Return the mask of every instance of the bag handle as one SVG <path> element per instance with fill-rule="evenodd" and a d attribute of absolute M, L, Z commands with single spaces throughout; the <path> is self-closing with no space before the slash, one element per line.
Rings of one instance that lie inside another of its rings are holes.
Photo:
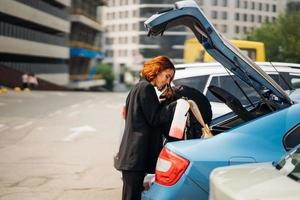
<path fill-rule="evenodd" d="M 200 111 L 196 103 L 192 100 L 188 100 L 188 102 L 190 106 L 190 108 L 192 112 L 196 118 L 199 123 L 200 123 L 203 128 L 202 129 L 202 138 L 208 138 L 213 136 L 213 135 L 207 125 L 204 121 Z"/>

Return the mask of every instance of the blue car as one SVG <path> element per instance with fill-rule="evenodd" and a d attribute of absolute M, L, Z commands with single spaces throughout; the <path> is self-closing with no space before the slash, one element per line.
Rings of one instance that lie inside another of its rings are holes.
<path fill-rule="evenodd" d="M 247 163 L 264 162 L 277 160 L 286 152 L 300 143 L 300 104 L 295 104 L 277 83 L 258 66 L 236 48 L 232 44 L 219 34 L 194 1 L 182 1 L 175 3 L 174 7 L 153 15 L 144 23 L 149 32 L 149 36 L 163 35 L 164 31 L 172 27 L 183 25 L 189 27 L 208 52 L 230 72 L 236 75 L 233 79 L 237 78 L 254 89 L 255 93 L 243 90 L 240 86 L 241 91 L 249 102 L 248 106 L 242 105 L 238 99 L 225 90 L 216 86 L 210 86 L 210 92 L 231 108 L 233 112 L 214 119 L 210 127 L 211 131 L 216 136 L 206 139 L 199 139 L 168 143 L 161 152 L 157 162 L 155 181 L 148 190 L 143 192 L 142 199 L 163 200 L 208 199 L 209 185 L 209 176 L 212 170 L 218 167 Z"/>

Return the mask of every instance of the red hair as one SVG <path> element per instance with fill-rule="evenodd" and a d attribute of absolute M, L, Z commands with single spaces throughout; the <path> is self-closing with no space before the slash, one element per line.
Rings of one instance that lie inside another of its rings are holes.
<path fill-rule="evenodd" d="M 167 57 L 163 56 L 157 56 L 145 62 L 141 73 L 143 77 L 144 77 L 149 81 L 151 82 L 154 78 L 155 79 L 158 74 L 163 71 L 167 69 L 171 69 L 175 72 L 175 68 L 172 62 Z M 172 76 L 171 81 L 173 78 Z"/>

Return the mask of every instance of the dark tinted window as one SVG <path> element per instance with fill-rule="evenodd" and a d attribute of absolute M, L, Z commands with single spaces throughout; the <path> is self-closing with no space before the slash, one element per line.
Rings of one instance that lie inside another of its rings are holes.
<path fill-rule="evenodd" d="M 196 89 L 203 93 L 203 91 L 208 79 L 208 75 L 206 76 L 191 77 L 187 78 L 179 79 L 173 81 L 174 85 L 185 85 Z"/>
<path fill-rule="evenodd" d="M 298 126 L 292 130 L 288 133 L 284 139 L 284 145 L 287 150 L 289 150 L 299 144 L 300 144 L 300 125 L 296 125 Z"/>
<path fill-rule="evenodd" d="M 220 76 L 218 77 L 213 77 L 210 84 L 224 89 L 233 95 L 240 100 L 240 101 L 243 105 L 247 105 L 250 103 L 249 102 L 245 96 L 239 88 L 234 82 L 230 76 Z M 255 90 L 251 87 L 250 87 L 242 81 L 239 79 L 235 77 L 235 79 L 236 81 L 248 96 L 252 102 L 258 101 L 260 99 L 259 96 Z M 222 102 L 214 96 L 209 90 L 206 95 L 208 97 L 209 101 L 216 102 Z"/>
<path fill-rule="evenodd" d="M 299 75 L 295 74 L 290 74 L 290 81 L 294 89 L 300 88 L 300 73 Z"/>
<path fill-rule="evenodd" d="M 281 76 L 277 75 L 279 74 L 269 74 L 270 77 L 285 90 L 289 90 L 289 86 L 287 84 L 291 85 L 290 78 L 289 79 L 289 74 L 285 72 L 280 72 L 280 74 Z"/>

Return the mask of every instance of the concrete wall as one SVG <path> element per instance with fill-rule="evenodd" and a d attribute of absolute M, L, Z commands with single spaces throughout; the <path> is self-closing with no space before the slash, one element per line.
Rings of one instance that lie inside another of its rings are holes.
<path fill-rule="evenodd" d="M 7 53 L 26 55 L 37 56 L 53 58 L 68 59 L 69 57 L 69 48 L 60 46 L 53 45 L 42 43 L 14 38 L 2 36 L 0 36 L 0 52 Z"/>
<path fill-rule="evenodd" d="M 1 0 L 0 3 L 0 12 L 8 14 L 23 19 L 42 25 L 48 27 L 64 32 L 69 33 L 70 31 L 70 22 L 41 11 L 21 3 L 11 0 Z"/>

